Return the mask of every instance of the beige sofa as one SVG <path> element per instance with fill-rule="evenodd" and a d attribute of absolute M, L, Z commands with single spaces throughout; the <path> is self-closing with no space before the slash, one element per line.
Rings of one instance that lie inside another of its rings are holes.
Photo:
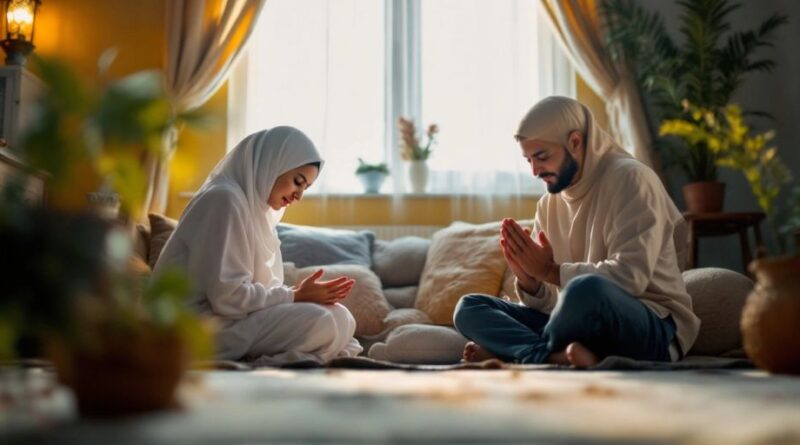
<path fill-rule="evenodd" d="M 283 238 L 286 283 L 292 285 L 322 266 L 328 276 L 348 275 L 357 279 L 353 292 L 343 302 L 355 316 L 358 326 L 356 335 L 365 347 L 364 354 L 373 359 L 410 364 L 450 364 L 459 362 L 466 340 L 452 328 L 452 310 L 461 295 L 468 293 L 483 293 L 514 299 L 513 279 L 497 249 L 499 223 L 477 225 L 458 223 L 434 233 L 433 238 L 406 237 L 388 241 L 374 240 L 352 231 L 335 231 L 317 232 L 315 228 L 298 227 L 308 240 Z M 733 271 L 717 268 L 702 268 L 682 272 L 688 291 L 692 296 L 695 312 L 702 321 L 699 337 L 688 355 L 743 357 L 739 320 L 744 302 L 753 285 L 748 277 Z M 176 222 L 159 215 L 150 215 L 150 224 L 138 226 L 135 249 L 137 255 L 152 267 Z M 366 244 L 370 257 L 358 265 L 351 257 L 342 263 L 318 265 L 310 252 L 320 252 L 325 249 L 326 236 L 350 237 L 348 242 L 357 239 Z M 304 264 L 292 263 L 295 258 Z"/>

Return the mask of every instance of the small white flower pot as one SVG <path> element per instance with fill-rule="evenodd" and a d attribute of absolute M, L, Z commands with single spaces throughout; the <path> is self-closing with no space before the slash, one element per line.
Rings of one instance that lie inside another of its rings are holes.
<path fill-rule="evenodd" d="M 374 171 L 370 172 L 361 173 L 357 175 L 364 188 L 365 193 L 370 194 L 375 194 L 379 193 L 382 186 L 385 180 L 387 175 L 384 173 Z"/>

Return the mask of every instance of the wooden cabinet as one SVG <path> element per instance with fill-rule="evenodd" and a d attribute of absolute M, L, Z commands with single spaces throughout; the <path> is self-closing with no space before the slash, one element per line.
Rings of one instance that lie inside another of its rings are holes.
<path fill-rule="evenodd" d="M 21 132 L 30 122 L 33 117 L 33 105 L 43 90 L 42 82 L 23 67 L 15 66 L 1 66 L 0 71 L 0 138 L 4 139 L 9 152 L 18 153 L 19 136 Z"/>
<path fill-rule="evenodd" d="M 20 183 L 26 201 L 41 204 L 45 203 L 45 175 L 33 172 L 20 160 L 20 150 L 19 146 L 21 132 L 31 121 L 34 117 L 34 104 L 43 90 L 42 82 L 23 67 L 17 66 L 1 66 L 0 71 L 0 191 L 4 190 L 6 185 L 13 181 Z"/>
<path fill-rule="evenodd" d="M 42 173 L 31 172 L 19 159 L 5 148 L 0 147 L 0 194 L 4 193 L 6 185 L 13 182 L 17 182 L 21 185 L 24 198 L 28 203 L 43 205 L 46 200 L 46 194 L 45 185 L 46 175 Z M 0 201 L 4 200 L 6 196 L 2 195 Z"/>

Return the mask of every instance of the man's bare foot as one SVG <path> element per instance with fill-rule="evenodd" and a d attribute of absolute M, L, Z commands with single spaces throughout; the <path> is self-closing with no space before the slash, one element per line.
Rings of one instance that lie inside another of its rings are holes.
<path fill-rule="evenodd" d="M 571 364 L 577 368 L 588 368 L 594 366 L 599 361 L 596 355 L 591 351 L 580 343 L 574 342 L 568 345 L 565 351 L 570 364 Z"/>
<path fill-rule="evenodd" d="M 481 362 L 485 360 L 492 359 L 496 359 L 496 357 L 492 354 L 487 351 L 475 342 L 468 342 L 465 346 L 463 354 L 463 361 L 468 362 Z"/>

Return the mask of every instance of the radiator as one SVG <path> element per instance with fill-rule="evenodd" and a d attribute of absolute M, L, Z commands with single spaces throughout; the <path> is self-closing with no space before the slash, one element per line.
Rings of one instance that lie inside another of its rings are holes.
<path fill-rule="evenodd" d="M 416 236 L 426 238 L 430 238 L 434 232 L 444 227 L 443 226 L 427 225 L 364 225 L 360 226 L 327 226 L 333 229 L 362 230 L 367 230 L 375 233 L 376 238 L 387 241 L 406 236 Z"/>

